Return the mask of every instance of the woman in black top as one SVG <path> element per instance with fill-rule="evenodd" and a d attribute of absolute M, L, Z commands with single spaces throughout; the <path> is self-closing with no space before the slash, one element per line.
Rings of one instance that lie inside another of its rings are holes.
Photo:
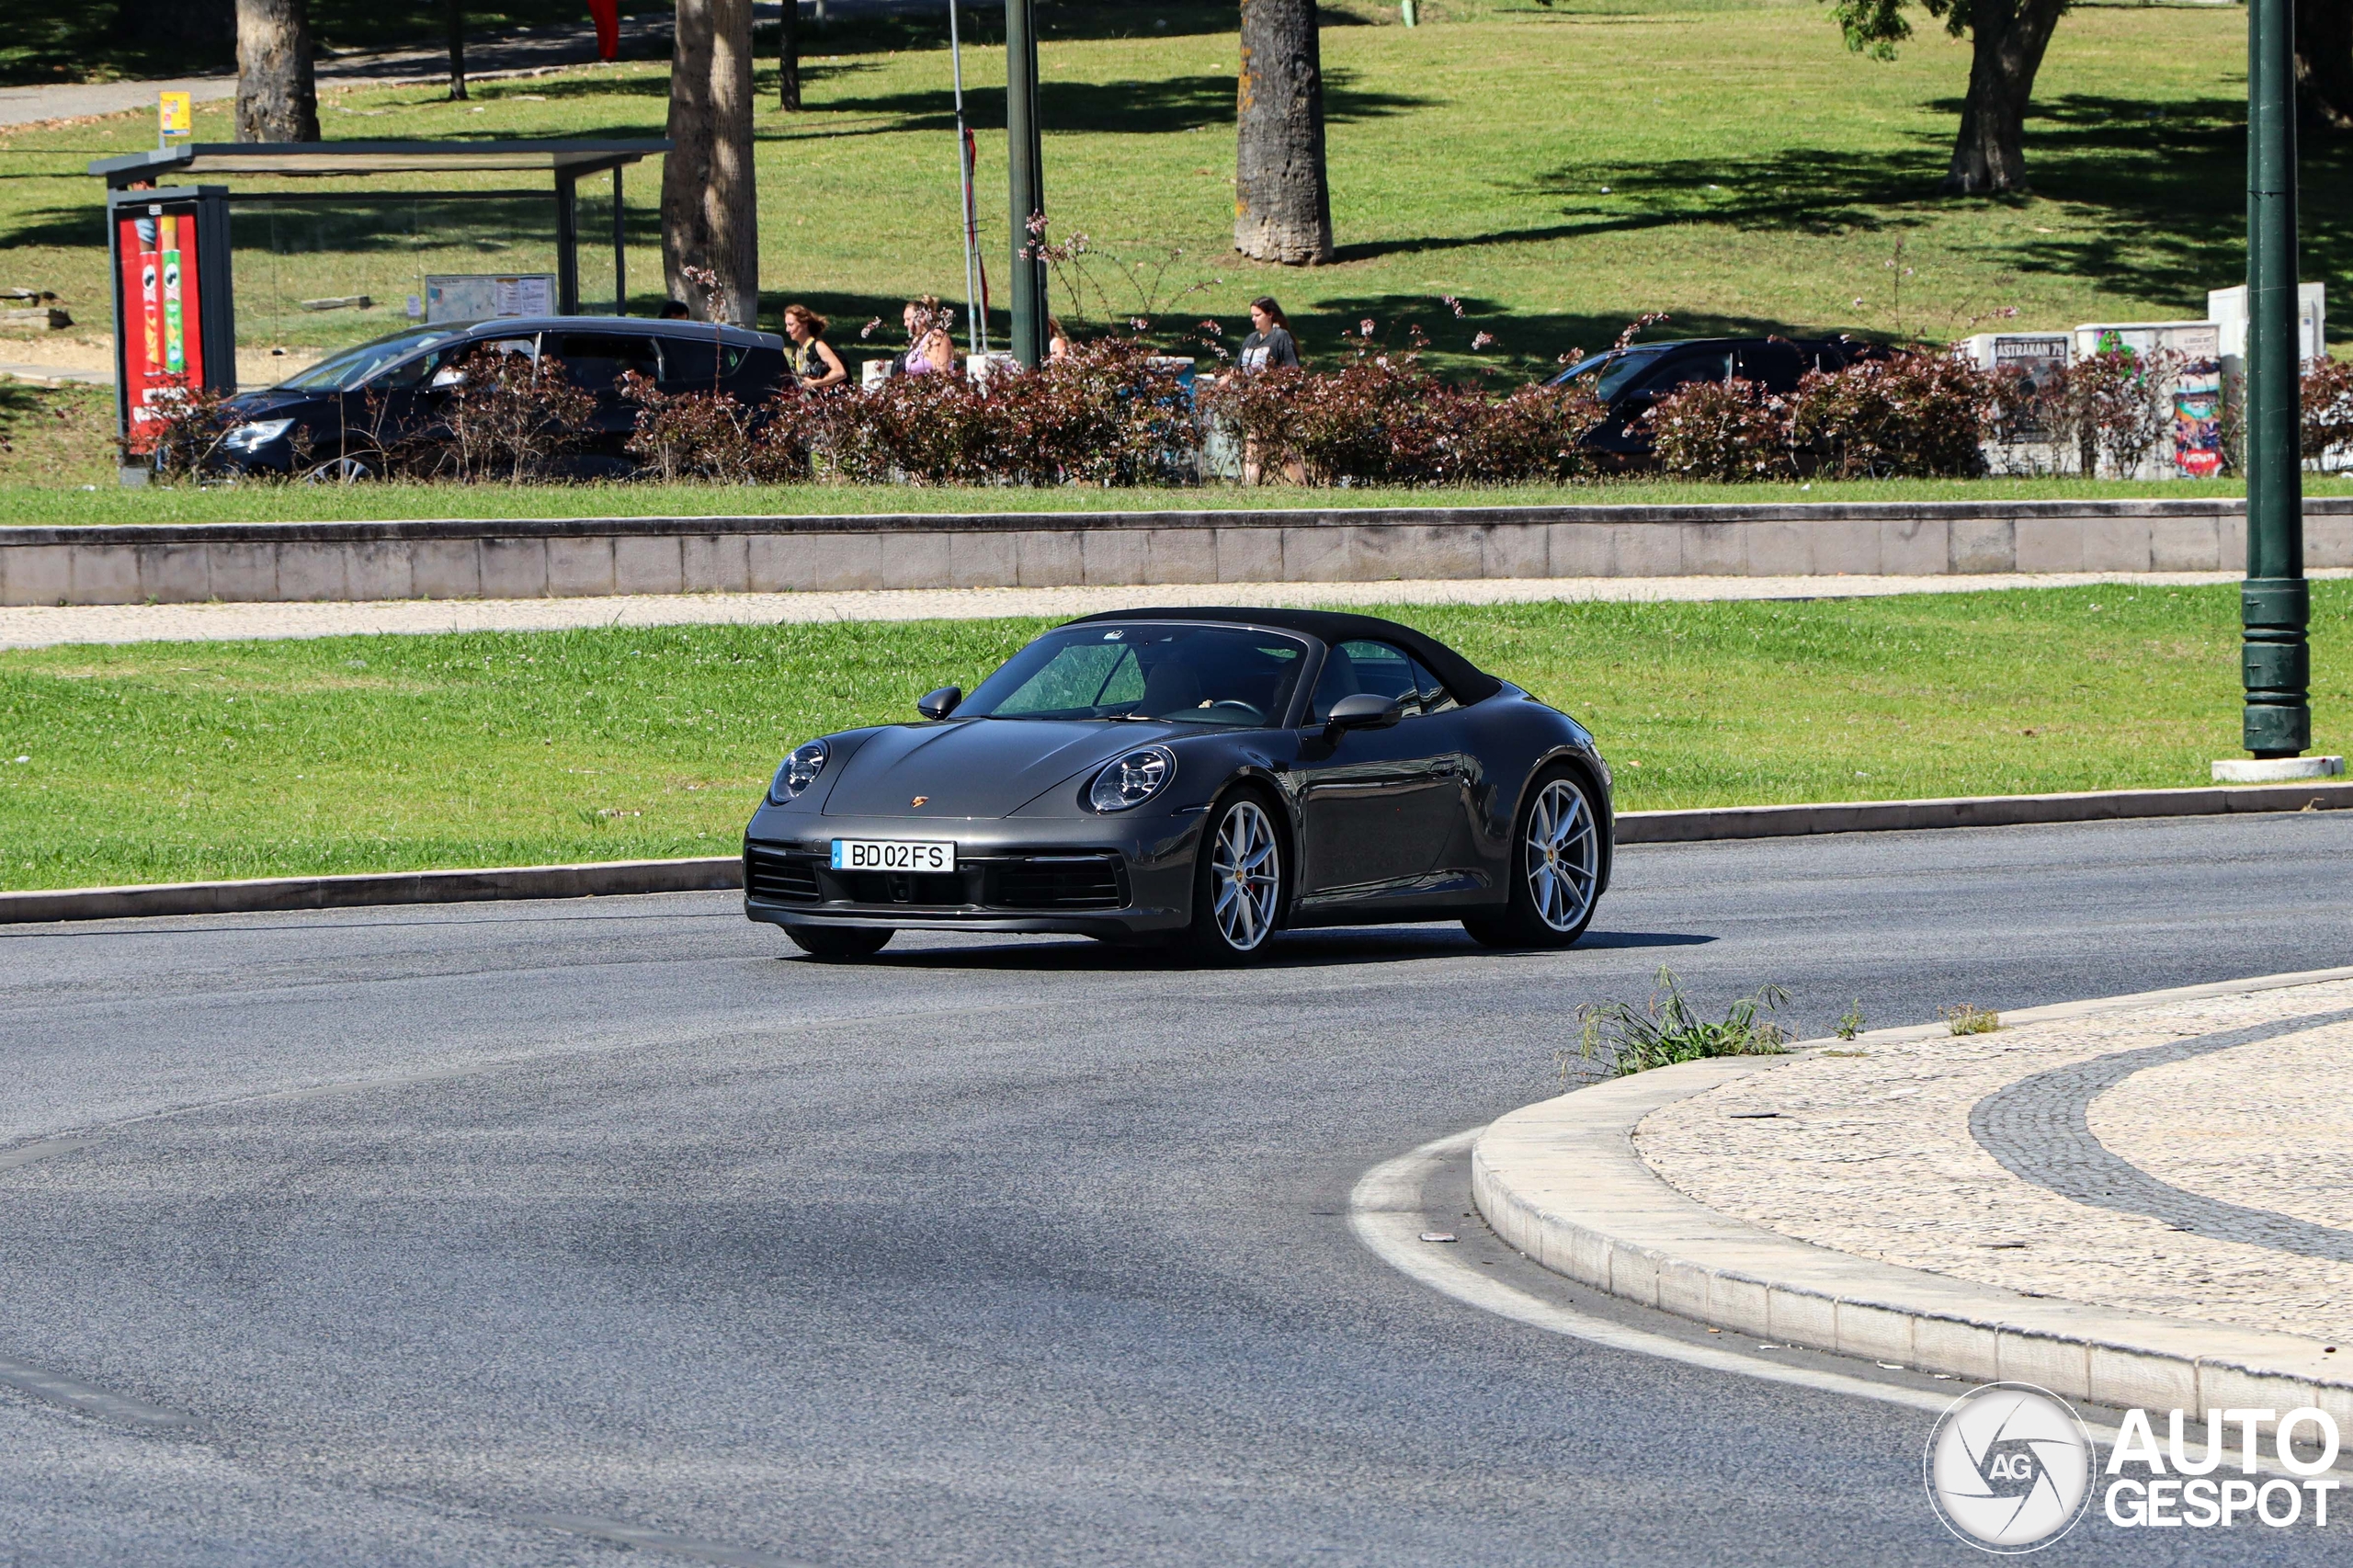
<path fill-rule="evenodd" d="M 1237 363 L 1245 374 L 1254 374 L 1270 369 L 1299 366 L 1300 358 L 1288 322 L 1277 301 L 1272 297 L 1261 297 L 1249 306 L 1253 330 L 1244 340 Z"/>
<path fill-rule="evenodd" d="M 794 347 L 787 358 L 801 391 L 812 392 L 846 383 L 847 370 L 836 352 L 823 337 L 828 324 L 804 304 L 796 303 L 787 306 L 783 313 L 786 333 Z"/>

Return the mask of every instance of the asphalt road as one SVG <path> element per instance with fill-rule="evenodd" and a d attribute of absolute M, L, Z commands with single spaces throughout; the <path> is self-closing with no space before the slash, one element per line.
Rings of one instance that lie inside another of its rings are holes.
<path fill-rule="evenodd" d="M 166 921 L 0 933 L 0 1563 L 535 1564 L 696 1561 L 745 1564 L 1876 1563 L 1979 1561 L 1935 1523 L 1920 1494 L 1921 1415 L 1603 1348 L 1481 1314 L 1391 1271 L 1351 1238 L 1344 1208 L 1368 1165 L 1552 1091 L 1580 1001 L 1638 997 L 1665 961 L 1711 1002 L 1778 982 L 1812 1033 L 1859 997 L 1872 1025 L 1917 1021 L 1957 1001 L 2006 1007 L 2353 961 L 2340 886 L 2353 819 L 2310 814 L 1631 849 L 1586 947 L 1560 956 L 1490 956 L 1448 927 L 1302 936 L 1243 974 L 1189 973 L 1079 942 L 912 938 L 860 968 L 807 962 L 721 895 Z M 2320 1562 L 2334 1538 L 2307 1528 L 2121 1532 L 2090 1519 L 2042 1562 Z M 43 1158 L 29 1144 L 78 1132 L 92 1142 Z"/>

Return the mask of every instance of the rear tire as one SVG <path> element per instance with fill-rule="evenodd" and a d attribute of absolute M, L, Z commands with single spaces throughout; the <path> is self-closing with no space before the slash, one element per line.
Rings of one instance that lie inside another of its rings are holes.
<path fill-rule="evenodd" d="M 1246 790 L 1227 796 L 1208 816 L 1196 858 L 1192 920 L 1185 945 L 1199 962 L 1233 965 L 1260 956 L 1282 915 L 1288 891 L 1288 873 L 1282 840 L 1267 801 L 1255 791 Z"/>
<path fill-rule="evenodd" d="M 890 928 L 788 926 L 785 931 L 790 939 L 810 956 L 825 960 L 853 960 L 870 958 L 882 949 L 896 933 Z"/>
<path fill-rule="evenodd" d="M 1506 905 L 1463 918 L 1469 935 L 1484 946 L 1505 949 L 1560 949 L 1574 945 L 1586 932 L 1597 901 L 1601 841 L 1589 791 L 1581 778 L 1568 767 L 1556 766 L 1544 769 L 1533 779 L 1514 825 L 1509 869 L 1510 899 Z"/>

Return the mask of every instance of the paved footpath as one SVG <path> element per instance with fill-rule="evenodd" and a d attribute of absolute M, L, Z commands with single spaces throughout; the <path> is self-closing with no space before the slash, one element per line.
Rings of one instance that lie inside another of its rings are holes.
<path fill-rule="evenodd" d="M 2353 1087 L 2353 980 L 2265 988 L 2008 1028 L 1986 1034 L 1864 1040 L 1728 1083 L 1652 1111 L 1635 1129 L 1635 1147 L 1653 1172 L 1708 1209 L 1824 1248 L 2028 1295 L 2200 1323 L 2282 1332 L 2337 1346 L 2353 1364 L 2353 1131 L 2343 1112 Z"/>
<path fill-rule="evenodd" d="M 1686 601 L 1855 597 L 2114 583 L 2143 586 L 2192 585 L 2237 581 L 2235 573 L 2083 574 L 1915 576 L 1706 577 L 1428 580 L 1331 584 L 1239 583 L 1119 587 L 999 588 L 600 597 L 539 599 L 24 607 L 0 608 L 0 650 L 74 643 L 232 640 L 488 631 L 543 631 L 612 625 L 786 624 L 847 620 L 972 619 L 1025 616 L 1063 618 L 1139 606 L 1211 605 L 1340 607 L 1573 601 Z"/>

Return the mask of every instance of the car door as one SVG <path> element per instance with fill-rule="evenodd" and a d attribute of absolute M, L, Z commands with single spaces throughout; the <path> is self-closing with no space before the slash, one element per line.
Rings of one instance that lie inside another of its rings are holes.
<path fill-rule="evenodd" d="M 660 379 L 661 358 L 653 335 L 605 331 L 550 334 L 548 352 L 560 363 L 567 380 L 597 399 L 587 451 L 608 463 L 628 463 L 625 446 L 635 431 L 638 406 L 624 396 L 625 378 L 633 373 L 651 383 Z"/>
<path fill-rule="evenodd" d="M 1297 766 L 1302 827 L 1302 902 L 1310 903 L 1376 897 L 1420 886 L 1453 837 L 1455 762 L 1449 753 L 1449 727 L 1427 722 L 1422 710 L 1419 675 L 1408 654 L 1386 642 L 1358 639 L 1329 649 L 1313 699 Z M 1391 728 L 1350 730 L 1326 741 L 1321 727 L 1335 701 L 1365 692 L 1402 700 L 1405 716 Z"/>
<path fill-rule="evenodd" d="M 1785 341 L 1771 340 L 1741 346 L 1735 352 L 1733 375 L 1773 393 L 1793 392 L 1802 375 L 1810 367 L 1796 344 Z"/>

